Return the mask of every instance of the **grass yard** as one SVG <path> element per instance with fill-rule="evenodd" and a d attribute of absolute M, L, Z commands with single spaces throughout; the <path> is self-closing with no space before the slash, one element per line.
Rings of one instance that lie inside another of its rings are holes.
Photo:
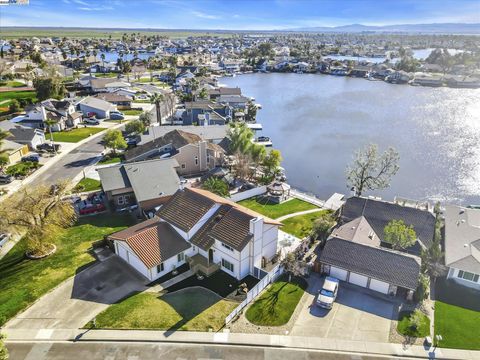
<path fill-rule="evenodd" d="M 285 232 L 295 236 L 299 238 L 303 238 L 309 235 L 313 227 L 313 223 L 319 218 L 330 213 L 329 209 L 317 212 L 301 215 L 296 216 L 283 220 L 282 223 L 284 224 L 280 229 Z"/>
<path fill-rule="evenodd" d="M 118 156 L 115 156 L 111 157 L 107 156 L 103 158 L 102 157 L 102 161 L 101 159 L 98 164 L 114 164 L 119 163 L 122 161 L 122 157 Z"/>
<path fill-rule="evenodd" d="M 142 114 L 143 110 L 123 110 L 123 113 L 126 115 L 132 116 L 136 116 Z"/>
<path fill-rule="evenodd" d="M 474 350 L 480 350 L 480 312 L 463 308 L 458 306 L 448 304 L 440 301 L 435 301 L 435 334 L 441 334 L 443 339 L 439 344 L 440 347 L 465 349 Z"/>
<path fill-rule="evenodd" d="M 37 100 L 35 91 L 7 91 L 5 92 L 0 92 L 0 105 L 4 106 L 8 106 L 13 98 L 18 100 L 23 99 L 29 99 L 33 102 L 36 102 Z"/>
<path fill-rule="evenodd" d="M 75 186 L 74 191 L 77 192 L 87 192 L 101 189 L 101 183 L 99 180 L 88 178 L 84 178 Z"/>
<path fill-rule="evenodd" d="M 422 320 L 419 327 L 415 329 L 411 325 L 410 318 L 413 312 L 401 312 L 399 315 L 399 320 L 397 324 L 397 330 L 400 334 L 408 336 L 419 337 L 424 337 L 430 335 L 430 319 L 423 313 Z"/>
<path fill-rule="evenodd" d="M 306 288 L 307 284 L 305 280 L 300 278 L 293 278 L 291 283 L 288 284 L 286 276 L 275 282 L 267 288 L 264 292 L 247 310 L 245 315 L 248 320 L 255 325 L 268 326 L 280 326 L 286 324 L 292 315 Z"/>
<path fill-rule="evenodd" d="M 117 76 L 122 74 L 117 73 L 95 73 L 94 76 L 98 78 L 114 78 L 119 77 Z"/>
<path fill-rule="evenodd" d="M 22 82 L 16 81 L 0 81 L 0 87 L 22 87 L 26 86 L 26 84 Z"/>
<path fill-rule="evenodd" d="M 56 253 L 46 258 L 39 260 L 28 260 L 24 255 L 26 247 L 24 241 L 18 242 L 0 262 L 0 326 L 19 312 L 26 308 L 43 295 L 68 278 L 74 275 L 79 268 L 95 261 L 89 251 L 93 242 L 102 239 L 106 235 L 123 229 L 133 224 L 130 215 L 117 215 L 106 214 L 102 215 L 92 216 L 80 220 L 76 225 L 66 230 L 55 242 L 57 249 Z"/>
<path fill-rule="evenodd" d="M 112 305 L 96 317 L 96 328 L 121 329 L 148 329 L 171 330 L 200 331 L 217 331 L 222 328 L 226 317 L 239 303 L 225 300 L 216 294 L 206 289 L 197 287 L 185 289 L 159 296 L 158 294 L 145 292 L 137 294 Z M 87 327 L 91 326 L 90 322 Z"/>
<path fill-rule="evenodd" d="M 273 204 L 267 203 L 260 198 L 251 198 L 239 202 L 239 204 L 257 212 L 273 219 L 286 215 L 301 211 L 310 210 L 318 208 L 318 207 L 314 205 L 296 198 L 293 199 L 280 204 Z"/>
<path fill-rule="evenodd" d="M 104 128 L 84 127 L 83 128 L 79 128 L 68 131 L 54 132 L 53 135 L 53 140 L 57 142 L 70 142 L 75 143 L 80 141 L 90 136 L 105 130 Z"/>

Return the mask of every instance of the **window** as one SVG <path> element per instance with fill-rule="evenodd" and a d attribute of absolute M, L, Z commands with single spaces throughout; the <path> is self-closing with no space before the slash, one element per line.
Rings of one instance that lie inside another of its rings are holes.
<path fill-rule="evenodd" d="M 119 205 L 123 205 L 124 203 L 124 198 L 123 196 L 119 196 L 117 199 L 117 204 Z"/>
<path fill-rule="evenodd" d="M 160 272 L 164 271 L 164 264 L 162 263 L 158 265 L 157 266 L 157 273 L 162 273 Z"/>
<path fill-rule="evenodd" d="M 474 282 L 478 282 L 480 276 L 477 274 L 472 273 L 461 270 L 459 270 L 457 277 L 466 280 Z"/>
<path fill-rule="evenodd" d="M 227 245 L 222 242 L 221 245 L 225 248 L 231 251 L 234 251 L 234 249 L 228 245 Z"/>
<path fill-rule="evenodd" d="M 235 271 L 234 270 L 234 265 L 226 260 L 222 258 L 222 267 L 223 267 L 230 271 L 231 272 Z"/>
<path fill-rule="evenodd" d="M 186 164 L 181 164 L 181 168 L 184 169 L 186 168 Z"/>
<path fill-rule="evenodd" d="M 210 155 L 207 155 L 207 163 L 210 163 Z"/>
<path fill-rule="evenodd" d="M 184 253 L 182 252 L 183 253 L 179 253 L 177 256 L 177 260 L 178 262 L 182 262 L 184 259 Z"/>
<path fill-rule="evenodd" d="M 196 156 L 194 157 L 195 161 L 195 165 L 198 165 L 198 156 Z"/>

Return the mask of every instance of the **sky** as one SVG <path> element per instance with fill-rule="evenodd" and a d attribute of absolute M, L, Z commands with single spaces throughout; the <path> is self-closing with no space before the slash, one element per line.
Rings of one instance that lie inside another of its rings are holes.
<path fill-rule="evenodd" d="M 241 1 L 231 0 L 29 0 L 29 5 L 22 6 L 18 5 L 0 6 L 0 26 L 26 26 L 124 28 L 194 29 L 253 30 L 276 30 L 322 26 L 336 26 L 352 24 L 379 25 L 458 22 L 463 23 L 480 23 L 480 1 L 476 0 L 245 0 Z"/>

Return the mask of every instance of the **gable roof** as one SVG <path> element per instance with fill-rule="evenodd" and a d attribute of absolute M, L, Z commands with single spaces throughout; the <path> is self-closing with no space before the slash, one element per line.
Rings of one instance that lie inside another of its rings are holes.
<path fill-rule="evenodd" d="M 320 255 L 319 262 L 338 267 L 408 289 L 416 290 L 420 271 L 420 261 L 415 257 L 398 253 L 391 251 L 368 246 L 337 238 L 332 238 L 327 241 L 325 246 Z"/>
<path fill-rule="evenodd" d="M 78 103 L 81 105 L 85 105 L 93 108 L 98 109 L 105 111 L 115 109 L 115 106 L 108 102 L 91 96 L 85 98 Z"/>
<path fill-rule="evenodd" d="M 451 205 L 445 206 L 445 265 L 456 268 L 461 270 L 480 274 L 480 210 Z"/>
<path fill-rule="evenodd" d="M 433 241 L 435 222 L 435 217 L 430 212 L 383 201 L 360 197 L 352 197 L 347 199 L 341 211 L 341 217 L 342 223 L 348 222 L 362 216 L 366 219 L 381 241 L 384 242 L 384 227 L 392 220 L 403 220 L 406 225 L 412 225 L 418 238 L 425 247 L 430 247 Z M 418 254 L 421 250 L 421 246 L 418 243 L 407 250 Z"/>
<path fill-rule="evenodd" d="M 126 229 L 110 235 L 108 239 L 126 242 L 136 255 L 145 265 L 149 269 L 161 263 L 175 255 L 190 248 L 190 244 L 181 237 L 168 223 L 159 221 L 159 219 L 155 217 Z"/>
<path fill-rule="evenodd" d="M 12 128 L 7 131 L 12 135 L 7 138 L 8 139 L 17 142 L 21 143 L 24 142 L 29 142 L 33 140 L 35 136 L 39 136 L 43 135 L 43 131 L 39 129 L 35 129 L 17 126 Z"/>

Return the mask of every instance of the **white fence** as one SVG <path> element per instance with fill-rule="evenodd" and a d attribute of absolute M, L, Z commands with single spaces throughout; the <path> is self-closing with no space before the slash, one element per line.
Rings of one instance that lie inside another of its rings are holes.
<path fill-rule="evenodd" d="M 241 192 L 237 193 L 231 195 L 231 200 L 235 202 L 237 202 L 256 196 L 261 195 L 267 192 L 267 187 L 265 186 L 260 186 L 255 188 Z"/>
<path fill-rule="evenodd" d="M 290 195 L 294 197 L 305 201 L 322 208 L 325 206 L 325 201 L 322 200 L 311 194 L 307 194 L 298 190 L 292 188 L 290 191 Z"/>
<path fill-rule="evenodd" d="M 233 319 L 251 302 L 272 282 L 276 280 L 283 272 L 283 267 L 278 264 L 264 277 L 251 289 L 247 292 L 247 296 L 245 300 L 236 307 L 225 319 L 225 324 L 228 324 Z"/>

